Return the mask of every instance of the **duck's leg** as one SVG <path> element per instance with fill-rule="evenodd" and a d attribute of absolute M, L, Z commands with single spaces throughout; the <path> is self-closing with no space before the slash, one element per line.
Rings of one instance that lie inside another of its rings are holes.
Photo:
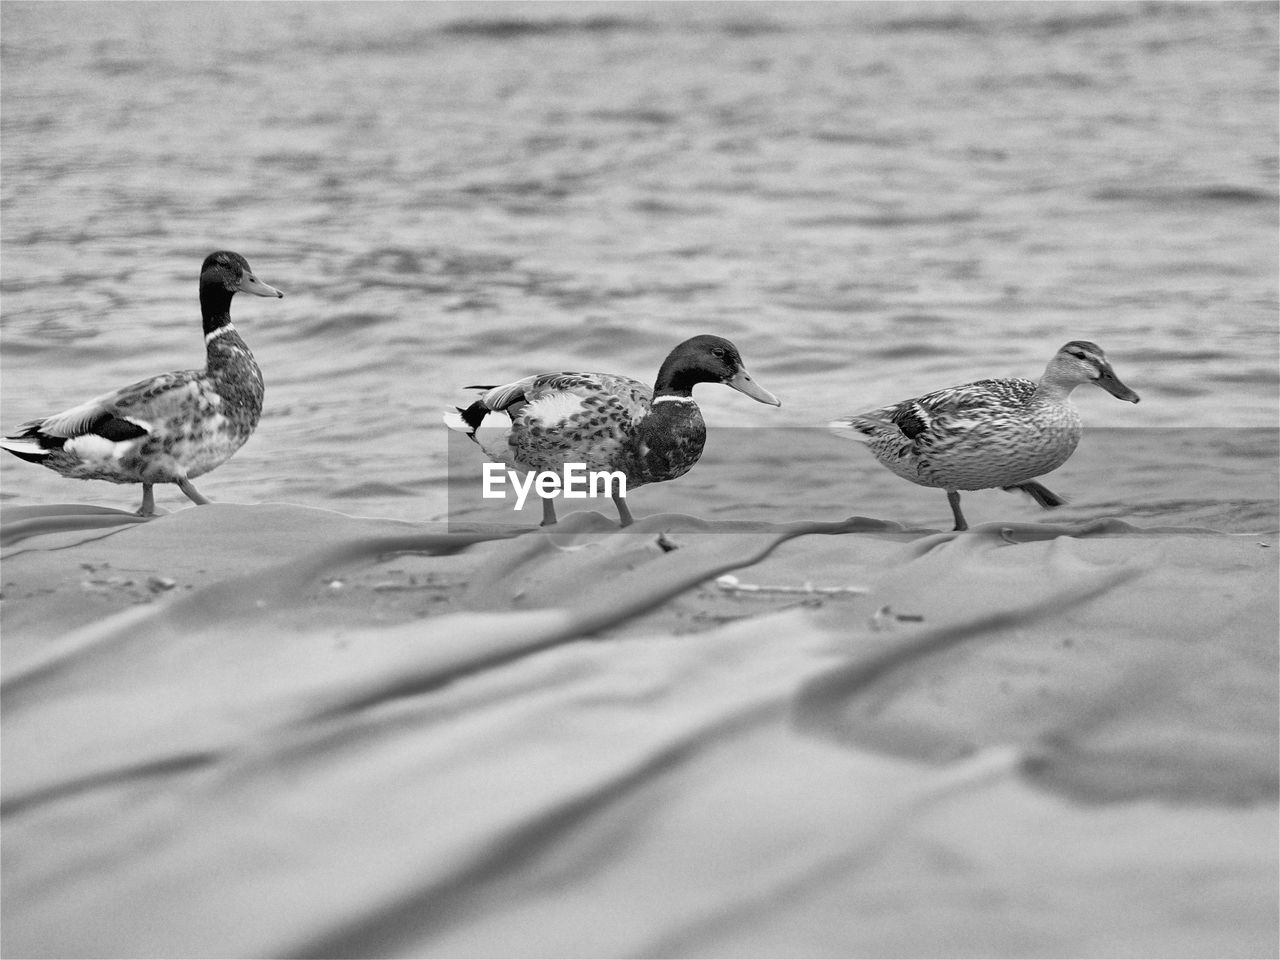
<path fill-rule="evenodd" d="M 143 497 L 141 505 L 135 513 L 141 517 L 148 517 L 153 516 L 155 511 L 153 489 L 153 484 L 143 482 Z"/>
<path fill-rule="evenodd" d="M 550 526 L 557 524 L 557 519 L 555 511 L 553 498 L 545 497 L 542 500 L 543 517 L 540 526 Z"/>
<path fill-rule="evenodd" d="M 1032 497 L 1041 507 L 1046 509 L 1061 506 L 1068 502 L 1063 498 L 1055 494 L 1040 483 L 1033 481 L 1009 487 L 1005 487 L 1001 489 L 1011 492 L 1017 490 L 1023 491 Z"/>
<path fill-rule="evenodd" d="M 613 495 L 613 500 L 618 511 L 620 519 L 620 526 L 624 528 L 632 524 L 633 520 L 632 516 L 625 502 L 625 499 L 615 492 Z"/>
<path fill-rule="evenodd" d="M 955 521 L 954 531 L 966 531 L 968 527 L 967 523 L 961 511 L 960 504 L 960 493 L 956 490 L 948 490 L 946 491 L 949 504 L 952 510 Z"/>
<path fill-rule="evenodd" d="M 177 480 L 176 482 L 182 492 L 193 502 L 198 505 L 207 505 L 211 502 L 201 495 L 190 481 L 184 477 Z"/>

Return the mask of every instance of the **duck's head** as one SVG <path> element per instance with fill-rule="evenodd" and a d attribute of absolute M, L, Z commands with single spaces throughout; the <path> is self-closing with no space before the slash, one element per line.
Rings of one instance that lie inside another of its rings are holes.
<path fill-rule="evenodd" d="M 1093 383 L 1119 399 L 1134 403 L 1140 402 L 1138 394 L 1126 386 L 1116 375 L 1102 349 L 1090 341 L 1071 341 L 1060 348 L 1051 361 L 1046 371 L 1046 378 L 1067 385 L 1073 386 L 1080 383 Z"/>
<path fill-rule="evenodd" d="M 247 292 L 258 296 L 282 298 L 284 293 L 257 279 L 246 259 L 232 251 L 218 251 L 208 255 L 201 268 L 200 283 L 202 291 L 207 288 L 220 289 L 232 295 L 237 292 Z"/>
<path fill-rule="evenodd" d="M 659 372 L 655 393 L 688 396 L 695 384 L 704 382 L 722 383 L 760 402 L 781 407 L 779 399 L 754 381 L 745 368 L 737 348 L 727 339 L 711 335 L 699 335 L 681 343 L 668 355 Z"/>

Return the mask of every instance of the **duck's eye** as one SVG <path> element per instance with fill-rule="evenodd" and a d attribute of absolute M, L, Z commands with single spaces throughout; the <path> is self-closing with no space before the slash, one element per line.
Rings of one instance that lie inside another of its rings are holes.
<path fill-rule="evenodd" d="M 1086 354 L 1082 352 L 1078 351 L 1068 351 L 1070 355 L 1078 359 L 1082 360 L 1087 359 Z"/>
<path fill-rule="evenodd" d="M 714 347 L 711 352 L 715 357 L 719 358 L 723 358 L 725 355 L 725 350 L 720 347 Z"/>

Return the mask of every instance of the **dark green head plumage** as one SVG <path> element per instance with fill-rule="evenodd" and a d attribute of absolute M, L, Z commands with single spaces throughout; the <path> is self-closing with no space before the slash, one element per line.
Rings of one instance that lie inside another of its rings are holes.
<path fill-rule="evenodd" d="M 694 385 L 705 382 L 725 384 L 763 403 L 780 406 L 780 401 L 772 394 L 755 383 L 746 371 L 739 353 L 734 344 L 724 338 L 712 335 L 699 335 L 682 342 L 673 349 L 660 368 L 654 390 L 654 396 L 690 396 Z"/>

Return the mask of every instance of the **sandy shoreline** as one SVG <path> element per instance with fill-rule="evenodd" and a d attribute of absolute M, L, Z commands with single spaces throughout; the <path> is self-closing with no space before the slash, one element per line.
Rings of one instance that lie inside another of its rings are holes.
<path fill-rule="evenodd" d="M 574 513 L 553 533 L 491 523 L 473 529 L 364 518 L 285 504 L 217 505 L 110 528 L 111 512 L 6 507 L 3 519 L 4 953 L 11 956 L 370 955 L 986 955 L 1263 956 L 1277 953 L 1277 536 L 1138 528 L 1118 522 L 986 525 L 960 537 L 875 521 L 716 524 L 677 515 L 649 516 L 625 534 L 601 514 Z"/>

